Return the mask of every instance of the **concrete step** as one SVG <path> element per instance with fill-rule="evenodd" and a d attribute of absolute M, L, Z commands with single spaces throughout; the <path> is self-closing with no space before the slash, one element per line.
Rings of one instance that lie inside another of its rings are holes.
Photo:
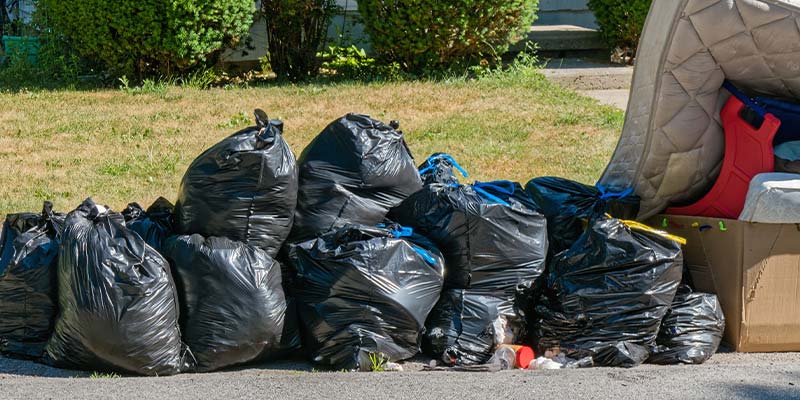
<path fill-rule="evenodd" d="M 630 66 L 623 66 L 611 64 L 600 60 L 590 60 L 575 58 L 548 59 L 542 70 L 544 75 L 554 82 L 574 90 L 592 90 L 625 89 L 630 88 L 634 68 Z"/>
<path fill-rule="evenodd" d="M 511 46 L 511 51 L 520 51 L 525 50 L 527 44 L 531 42 L 536 43 L 540 51 L 548 52 L 581 51 L 587 51 L 606 50 L 607 46 L 602 40 L 598 31 L 595 29 L 572 25 L 533 25 L 525 38 Z"/>
<path fill-rule="evenodd" d="M 550 80 L 560 85 L 577 91 L 582 94 L 596 99 L 602 103 L 626 110 L 634 67 L 629 66 L 622 66 L 609 63 L 606 59 L 576 58 L 554 58 L 546 61 L 542 68 L 542 73 Z"/>

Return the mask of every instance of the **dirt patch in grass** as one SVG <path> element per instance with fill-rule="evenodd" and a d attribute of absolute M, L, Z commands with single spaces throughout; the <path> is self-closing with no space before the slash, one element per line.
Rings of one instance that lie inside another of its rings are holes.
<path fill-rule="evenodd" d="M 17 93 L 0 95 L 0 162 L 4 165 L 0 190 L 0 214 L 38 210 L 45 199 L 54 201 L 58 210 L 70 210 L 88 195 L 118 210 L 133 200 L 147 205 L 160 195 L 174 200 L 181 177 L 189 163 L 203 150 L 236 131 L 252 124 L 252 109 L 261 108 L 285 122 L 285 136 L 297 155 L 329 122 L 349 112 L 365 113 L 383 121 L 400 120 L 415 158 L 420 162 L 434 151 L 450 152 L 470 173 L 470 180 L 512 179 L 524 183 L 536 176 L 555 175 L 593 183 L 605 167 L 621 130 L 622 112 L 550 84 L 538 74 L 526 74 L 514 77 L 503 76 L 471 81 L 364 84 L 298 85 L 202 90 L 168 87 L 165 93 L 130 94 L 119 90 Z"/>

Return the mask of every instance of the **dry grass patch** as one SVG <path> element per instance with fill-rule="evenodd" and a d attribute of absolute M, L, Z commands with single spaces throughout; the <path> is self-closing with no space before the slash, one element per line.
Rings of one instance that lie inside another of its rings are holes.
<path fill-rule="evenodd" d="M 298 156 L 307 143 L 332 120 L 348 112 L 362 112 L 385 121 L 399 119 L 418 162 L 434 151 L 451 152 L 477 180 L 508 179 L 524 182 L 536 176 L 557 175 L 588 182 L 596 180 L 610 156 L 621 128 L 622 112 L 549 84 L 537 73 L 507 77 L 492 77 L 474 81 L 386 83 L 382 84 L 279 85 L 255 88 L 198 90 L 169 86 L 165 92 L 135 94 L 118 90 L 19 93 L 0 95 L 0 162 L 5 166 L 0 191 L 0 213 L 38 210 L 45 199 L 53 200 L 59 210 L 70 210 L 88 195 L 119 210 L 132 200 L 146 205 L 159 196 L 174 198 L 184 170 L 198 154 L 221 139 L 251 124 L 253 108 L 261 108 L 286 123 L 285 137 Z"/>

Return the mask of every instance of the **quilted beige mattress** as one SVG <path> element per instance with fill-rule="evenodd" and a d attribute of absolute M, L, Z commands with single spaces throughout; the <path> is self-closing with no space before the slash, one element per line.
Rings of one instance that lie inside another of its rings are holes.
<path fill-rule="evenodd" d="M 713 184 L 720 170 L 724 149 L 724 140 L 719 113 L 729 94 L 720 87 L 726 78 L 750 94 L 765 95 L 796 101 L 800 100 L 800 0 L 654 0 L 641 38 L 623 132 L 614 154 L 599 183 L 616 188 L 633 187 L 642 200 L 640 218 L 646 218 L 660 212 L 669 205 L 689 204 L 701 197 Z"/>

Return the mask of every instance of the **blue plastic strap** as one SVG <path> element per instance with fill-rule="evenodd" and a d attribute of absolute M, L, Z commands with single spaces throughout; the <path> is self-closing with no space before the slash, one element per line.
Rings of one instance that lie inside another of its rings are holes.
<path fill-rule="evenodd" d="M 605 199 L 619 198 L 623 198 L 629 196 L 633 194 L 633 188 L 628 188 L 621 192 L 609 192 L 606 187 L 600 185 L 595 186 L 601 193 L 600 199 L 607 200 Z"/>
<path fill-rule="evenodd" d="M 433 163 L 437 160 L 442 159 L 447 161 L 451 163 L 464 177 L 468 177 L 468 173 L 457 163 L 453 157 L 448 154 L 441 154 L 433 155 L 426 160 L 426 166 L 418 172 L 421 174 L 423 174 L 435 169 L 436 165 Z"/>
<path fill-rule="evenodd" d="M 407 227 L 399 226 L 398 229 L 394 229 L 393 228 L 392 233 L 396 238 L 409 237 L 413 235 L 413 228 L 409 227 Z"/>
<path fill-rule="evenodd" d="M 473 189 L 480 195 L 492 202 L 510 207 L 510 204 L 502 199 L 487 192 L 481 188 L 473 185 Z"/>
<path fill-rule="evenodd" d="M 426 250 L 422 248 L 415 245 L 412 245 L 413 250 L 417 253 L 428 263 L 432 265 L 436 265 L 438 264 L 438 260 L 434 257 Z"/>
<path fill-rule="evenodd" d="M 485 182 L 476 181 L 473 185 L 482 188 L 491 188 L 499 192 L 504 193 L 509 195 L 513 195 L 515 190 L 515 186 L 513 182 L 506 180 L 497 180 L 499 181 Z"/>
<path fill-rule="evenodd" d="M 727 90 L 734 96 L 744 103 L 748 107 L 754 111 L 763 118 L 768 112 L 749 97 L 747 96 L 732 84 L 730 81 L 726 80 L 723 84 L 723 87 Z"/>
<path fill-rule="evenodd" d="M 786 111 L 796 114 L 800 114 L 800 105 L 790 103 L 770 98 L 758 97 L 754 100 L 768 107 L 769 107 Z"/>

